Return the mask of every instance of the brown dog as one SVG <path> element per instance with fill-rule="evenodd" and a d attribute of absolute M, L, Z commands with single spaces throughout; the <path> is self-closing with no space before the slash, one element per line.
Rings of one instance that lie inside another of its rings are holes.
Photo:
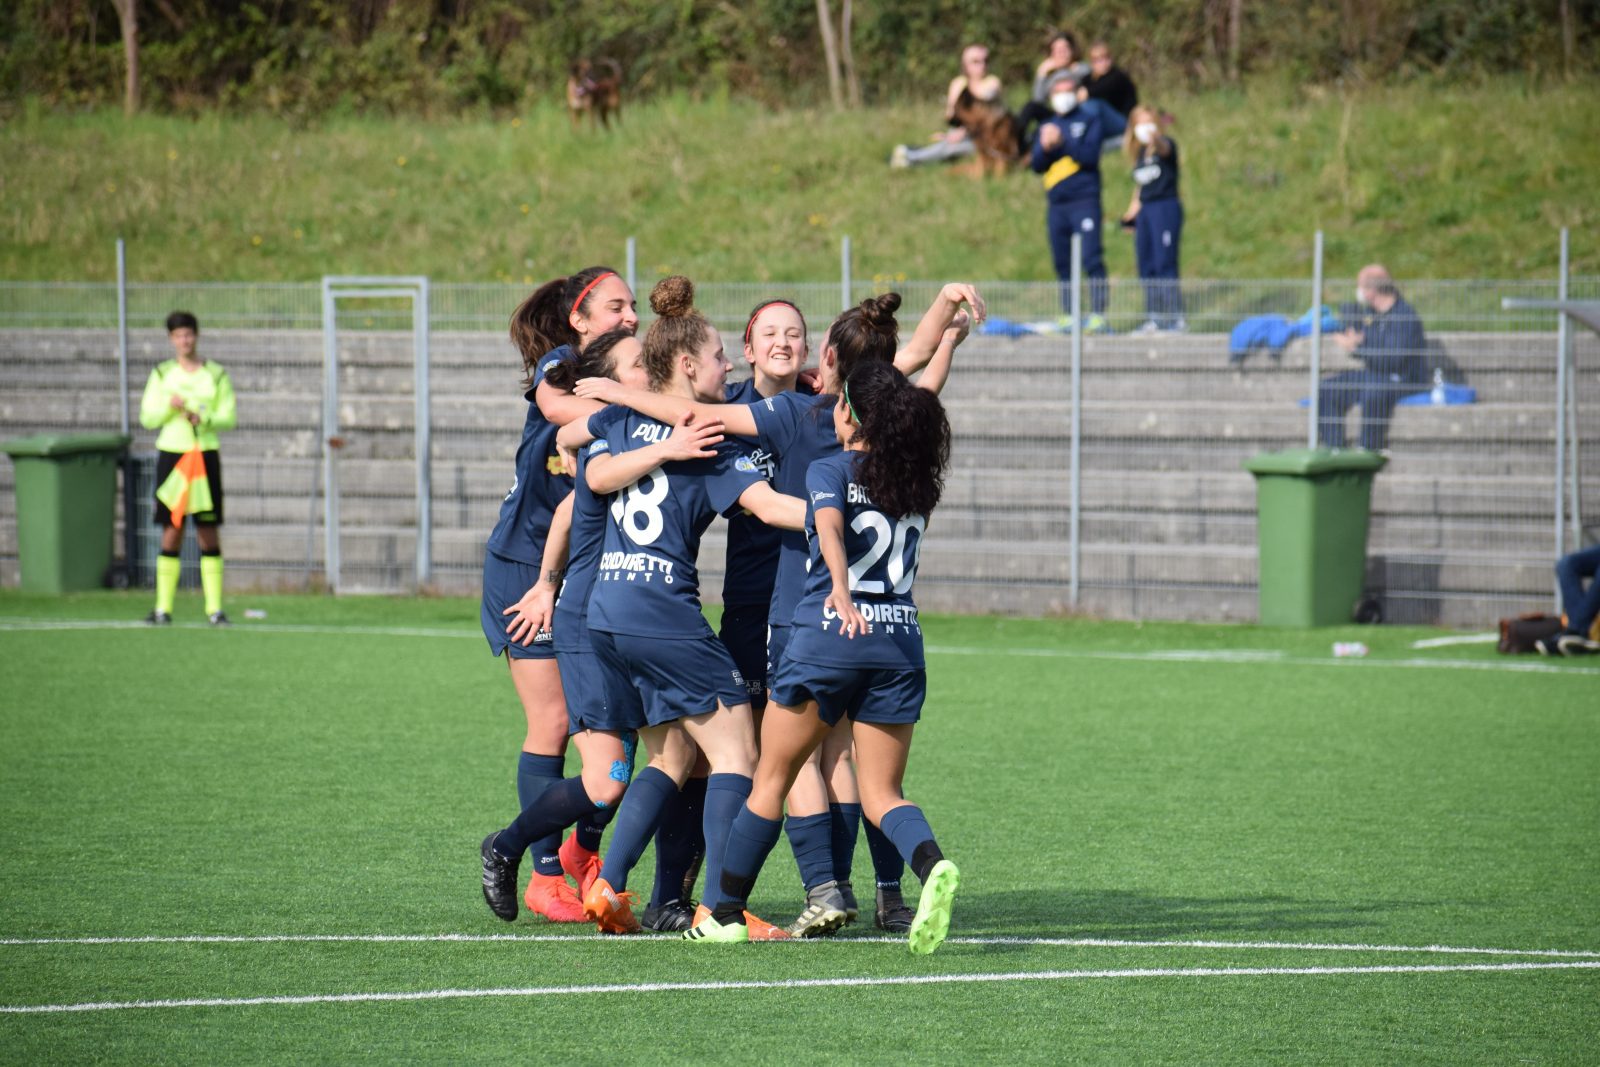
<path fill-rule="evenodd" d="M 954 109 L 955 118 L 967 132 L 975 147 L 974 176 L 1003 175 L 1021 158 L 1020 125 L 1015 116 L 999 101 L 981 101 L 966 90 L 962 90 Z"/>
<path fill-rule="evenodd" d="M 587 113 L 592 124 L 598 124 L 608 129 L 613 115 L 620 121 L 622 71 L 620 65 L 613 59 L 600 59 L 599 63 L 610 68 L 610 75 L 596 76 L 596 64 L 585 58 L 572 63 L 566 89 L 566 100 L 574 130 L 579 128 L 583 114 Z"/>

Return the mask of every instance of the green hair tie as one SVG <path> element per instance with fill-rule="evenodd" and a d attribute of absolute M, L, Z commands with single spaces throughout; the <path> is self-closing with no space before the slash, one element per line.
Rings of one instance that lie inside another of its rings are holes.
<path fill-rule="evenodd" d="M 843 385 L 843 393 L 847 407 L 853 419 L 860 425 L 861 419 L 854 408 L 849 396 L 848 387 L 848 381 Z"/>

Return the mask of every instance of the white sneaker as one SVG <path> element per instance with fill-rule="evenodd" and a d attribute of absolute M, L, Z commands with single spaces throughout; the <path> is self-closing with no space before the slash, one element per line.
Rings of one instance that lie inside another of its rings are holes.
<path fill-rule="evenodd" d="M 1181 334 L 1187 333 L 1187 324 L 1185 319 L 1180 317 L 1163 331 L 1168 333 Z"/>
<path fill-rule="evenodd" d="M 1131 332 L 1136 335 L 1151 335 L 1161 332 L 1160 326 L 1152 319 L 1146 321 Z"/>
<path fill-rule="evenodd" d="M 900 144 L 895 146 L 891 154 L 891 158 L 889 162 L 890 167 L 896 169 L 904 169 L 909 167 L 908 148 L 905 144 Z"/>

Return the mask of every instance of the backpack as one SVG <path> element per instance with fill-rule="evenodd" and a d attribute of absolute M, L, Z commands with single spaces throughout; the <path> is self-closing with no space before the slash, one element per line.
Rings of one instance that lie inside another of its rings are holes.
<path fill-rule="evenodd" d="M 1530 653 L 1536 651 L 1535 642 L 1562 632 L 1563 624 L 1561 617 L 1542 613 L 1524 613 L 1514 617 L 1499 620 L 1499 634 L 1498 651 L 1504 654 Z"/>

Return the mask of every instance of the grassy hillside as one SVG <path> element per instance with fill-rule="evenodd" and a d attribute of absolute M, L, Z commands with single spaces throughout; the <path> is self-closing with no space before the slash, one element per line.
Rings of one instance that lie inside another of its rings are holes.
<path fill-rule="evenodd" d="M 189 119 L 27 112 L 0 129 L 0 278 L 102 280 L 114 275 L 112 244 L 118 233 L 129 239 L 131 274 L 141 280 L 307 280 L 325 273 L 426 273 L 440 280 L 524 280 L 597 260 L 621 263 L 626 236 L 638 237 L 641 274 L 680 269 L 707 280 L 815 280 L 837 276 L 840 235 L 852 235 L 860 276 L 1031 280 L 1051 277 L 1041 190 L 1031 173 L 982 183 L 942 167 L 890 172 L 884 163 L 894 142 L 926 138 L 936 126 L 937 103 L 848 113 L 802 110 L 775 113 L 749 102 L 664 100 L 628 107 L 620 134 L 573 133 L 556 106 L 498 119 L 440 122 L 350 118 L 304 129 L 267 117 Z M 1308 273 L 1312 230 L 1327 230 L 1329 274 L 1345 274 L 1378 257 L 1408 277 L 1549 277 L 1556 267 L 1558 226 L 1573 227 L 1575 270 L 1600 273 L 1600 203 L 1592 196 L 1600 159 L 1594 85 L 1528 93 L 1509 82 L 1496 87 L 1372 89 L 1357 95 L 1259 85 L 1243 92 L 1169 97 L 1155 101 L 1178 115 L 1187 221 L 1183 272 L 1190 277 L 1299 277 Z M 1123 159 L 1107 159 L 1106 215 L 1121 213 L 1131 189 Z M 1112 274 L 1133 274 L 1132 240 L 1112 228 L 1107 247 Z"/>

